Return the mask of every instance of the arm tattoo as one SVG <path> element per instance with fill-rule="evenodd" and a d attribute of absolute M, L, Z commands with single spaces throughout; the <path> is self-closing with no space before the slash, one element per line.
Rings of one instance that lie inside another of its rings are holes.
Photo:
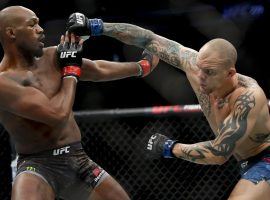
<path fill-rule="evenodd" d="M 182 47 L 180 54 L 180 60 L 184 62 L 187 61 L 189 61 L 190 62 L 192 66 L 196 65 L 196 61 L 198 53 L 195 51 L 193 51 L 189 49 L 183 49 Z M 185 63 L 182 63 L 183 66 L 185 66 Z"/>
<path fill-rule="evenodd" d="M 182 45 L 176 42 L 161 37 L 158 39 L 154 39 L 149 42 L 146 46 L 148 50 L 157 55 L 161 59 L 170 64 L 180 69 L 185 71 L 186 69 L 191 67 L 195 65 L 196 64 L 197 52 L 193 50 L 186 48 Z"/>
<path fill-rule="evenodd" d="M 207 148 L 212 152 L 210 153 L 214 154 L 216 156 L 223 156 L 227 159 L 231 154 L 233 151 L 237 141 L 246 133 L 248 120 L 247 122 L 247 117 L 251 110 L 255 105 L 255 96 L 254 98 L 253 92 L 246 92 L 245 94 L 241 95 L 237 98 L 235 103 L 234 110 L 231 117 L 230 117 L 223 122 L 218 130 L 219 134 L 212 146 Z"/>
<path fill-rule="evenodd" d="M 157 40 L 154 40 L 150 42 L 148 46 L 148 50 L 149 50 L 153 53 L 159 56 L 159 58 L 172 65 L 176 67 L 180 66 L 181 64 L 179 55 L 180 49 L 182 45 L 180 45 L 174 42 L 169 41 L 165 42 L 165 40 L 162 45 L 162 42 Z"/>
<path fill-rule="evenodd" d="M 195 65 L 197 56 L 197 52 L 191 49 L 186 48 L 182 45 L 176 42 L 157 35 L 150 30 L 144 29 L 135 25 L 123 23 L 104 23 L 104 29 L 103 34 L 117 39 L 127 44 L 134 45 L 148 50 L 159 57 L 159 58 L 172 65 L 183 70 L 191 65 Z"/>
<path fill-rule="evenodd" d="M 117 39 L 127 44 L 134 45 L 139 47 L 144 48 L 151 38 L 153 34 L 154 33 L 150 31 L 139 27 L 134 25 L 123 23 L 104 23 L 104 27 L 103 34 Z"/>
<path fill-rule="evenodd" d="M 234 110 L 230 117 L 224 120 L 220 127 L 218 131 L 219 133 L 218 137 L 214 140 L 210 142 L 210 141 L 199 143 L 196 145 L 189 145 L 181 149 L 183 153 L 183 158 L 198 163 L 210 163 L 214 157 L 223 157 L 226 159 L 228 159 L 232 153 L 236 145 L 236 142 L 246 133 L 247 129 L 247 123 L 248 125 L 247 117 L 251 110 L 255 105 L 255 98 L 252 92 L 247 92 L 238 97 L 235 102 Z"/>
<path fill-rule="evenodd" d="M 198 145 L 196 144 L 191 147 L 193 148 L 188 147 L 190 146 L 182 147 L 181 151 L 183 152 L 183 156 L 181 158 L 185 160 L 188 160 L 192 162 L 196 162 L 197 160 L 201 160 L 206 158 L 205 154 L 209 153 L 208 152 L 206 149 L 202 148 L 201 149 L 201 145 Z M 210 141 L 205 142 L 201 143 L 202 144 L 204 143 L 205 146 L 210 146 Z"/>

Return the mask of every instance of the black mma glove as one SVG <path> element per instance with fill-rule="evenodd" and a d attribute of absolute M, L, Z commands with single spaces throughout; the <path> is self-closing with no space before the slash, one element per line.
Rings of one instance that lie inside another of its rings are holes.
<path fill-rule="evenodd" d="M 64 42 L 66 43 L 60 44 L 57 47 L 57 55 L 59 64 L 62 69 L 62 77 L 64 77 L 71 76 L 76 77 L 77 82 L 81 74 L 82 56 L 82 45 L 74 43 Z"/>
<path fill-rule="evenodd" d="M 73 33 L 79 36 L 83 36 L 87 35 L 94 36 L 98 36 L 102 34 L 103 32 L 103 21 L 100 19 L 95 18 L 93 19 L 88 19 L 84 14 L 80 13 L 77 12 L 70 15 L 67 23 L 67 27 L 66 28 L 68 32 Z"/>
<path fill-rule="evenodd" d="M 141 77 L 147 76 L 157 65 L 159 60 L 159 58 L 155 56 L 155 58 L 149 51 L 145 50 L 144 50 L 142 54 L 142 60 L 141 60 L 138 62 L 139 66 L 139 72 L 138 76 Z"/>
<path fill-rule="evenodd" d="M 147 145 L 146 150 L 148 154 L 148 157 L 154 158 L 158 158 L 162 157 L 167 158 L 175 158 L 174 153 L 173 155 L 172 150 L 174 146 L 178 141 L 169 139 L 167 136 L 157 133 L 156 133 L 152 135 L 151 136 L 148 141 Z"/>

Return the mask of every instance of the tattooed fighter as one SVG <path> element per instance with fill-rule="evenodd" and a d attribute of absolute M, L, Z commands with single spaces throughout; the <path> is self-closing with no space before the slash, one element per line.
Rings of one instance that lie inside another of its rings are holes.
<path fill-rule="evenodd" d="M 173 41 L 153 33 L 153 32 L 134 25 L 122 23 L 104 23 L 99 19 L 87 19 L 83 14 L 75 13 L 70 16 L 67 26 L 69 31 L 82 35 L 104 35 L 113 37 L 127 44 L 133 45 L 144 48 L 157 55 L 166 62 L 184 71 L 197 97 L 203 112 L 216 136 L 213 140 L 192 144 L 184 144 L 157 133 L 153 135 L 149 139 L 150 145 L 146 145 L 147 151 L 156 157 L 162 156 L 168 158 L 175 157 L 200 164 L 223 164 L 233 155 L 239 162 L 244 163 L 241 178 L 230 195 L 229 199 L 245 200 L 250 199 L 269 199 L 270 193 L 270 143 L 269 138 L 270 126 L 270 122 L 267 99 L 262 89 L 254 79 L 237 73 L 235 66 L 237 58 L 237 53 L 235 47 L 229 42 L 223 39 L 214 39 L 206 43 L 198 52 Z"/>

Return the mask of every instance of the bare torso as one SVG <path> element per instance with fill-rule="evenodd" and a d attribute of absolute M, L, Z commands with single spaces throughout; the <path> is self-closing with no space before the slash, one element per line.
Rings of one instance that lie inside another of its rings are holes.
<path fill-rule="evenodd" d="M 197 88 L 196 80 L 188 78 L 196 92 L 197 97 L 202 108 L 202 110 L 208 121 L 211 128 L 216 136 L 218 135 L 218 129 L 224 121 L 227 116 L 231 113 L 235 100 L 235 96 L 237 96 L 250 87 L 254 87 L 259 90 L 262 90 L 255 80 L 246 76 L 240 75 L 242 74 L 237 74 L 238 78 L 238 84 L 237 88 L 224 99 L 216 99 L 211 95 L 204 94 Z M 270 145 L 270 123 L 269 110 L 267 104 L 267 100 L 265 96 L 261 97 L 265 102 L 264 106 L 261 110 L 260 114 L 257 116 L 255 124 L 252 130 L 249 134 L 245 134 L 237 143 L 235 149 L 233 153 L 234 157 L 238 160 L 242 160 L 257 154 L 263 150 Z"/>
<path fill-rule="evenodd" d="M 3 110 L 0 110 L 0 121 L 11 136 L 15 144 L 16 150 L 19 153 L 29 154 L 53 148 L 77 141 L 81 139 L 80 131 L 76 123 L 72 112 L 69 118 L 65 123 L 53 128 L 42 123 L 31 120 Z M 44 55 L 35 62 L 36 66 L 30 70 L 17 70 L 5 69 L 5 66 L 0 66 L 1 76 L 4 76 L 16 82 L 25 87 L 33 87 L 39 90 L 49 98 L 51 98 L 58 92 L 61 85 L 61 74 L 59 68 L 58 70 L 53 60 L 55 49 L 51 48 L 49 49 L 44 49 Z"/>

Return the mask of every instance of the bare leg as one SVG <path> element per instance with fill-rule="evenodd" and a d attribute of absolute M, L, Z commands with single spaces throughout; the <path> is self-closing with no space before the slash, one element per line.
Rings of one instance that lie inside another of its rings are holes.
<path fill-rule="evenodd" d="M 41 178 L 33 174 L 28 173 L 24 173 L 16 177 L 16 179 L 12 189 L 12 200 L 54 200 L 55 196 L 52 188 Z"/>
<path fill-rule="evenodd" d="M 270 196 L 270 185 L 269 183 L 265 181 L 261 181 L 257 184 L 255 184 L 250 181 L 243 179 L 241 179 L 236 185 L 231 194 L 229 198 L 229 200 L 269 200 Z"/>
<path fill-rule="evenodd" d="M 127 194 L 118 182 L 110 176 L 108 176 L 93 190 L 91 195 L 90 200 L 130 200 L 130 199 Z"/>

